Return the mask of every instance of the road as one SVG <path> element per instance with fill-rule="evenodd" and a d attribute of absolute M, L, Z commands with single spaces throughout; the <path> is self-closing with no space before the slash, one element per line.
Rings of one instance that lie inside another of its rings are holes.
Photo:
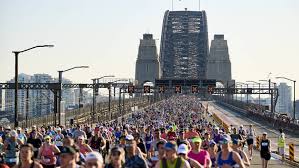
<path fill-rule="evenodd" d="M 276 129 L 265 126 L 261 123 L 259 123 L 247 118 L 243 115 L 236 112 L 228 108 L 216 105 L 214 102 L 205 102 L 209 104 L 208 106 L 209 108 L 209 112 L 214 113 L 220 117 L 223 121 L 229 125 L 238 125 L 236 126 L 244 125 L 247 130 L 248 126 L 248 125 L 253 124 L 253 126 L 256 131 L 257 135 L 262 135 L 263 131 L 268 133 L 268 137 L 271 141 L 271 150 L 273 151 L 277 151 L 277 143 L 279 132 L 278 133 L 278 128 Z M 295 145 L 295 160 L 299 160 L 299 148 L 298 150 L 299 144 L 299 137 L 293 136 L 286 134 L 287 139 L 286 142 L 288 144 L 292 141 Z M 274 167 L 274 165 L 281 165 L 277 167 L 282 167 L 280 161 L 276 159 L 281 157 L 274 155 L 273 155 L 271 162 L 270 161 L 271 165 L 270 167 Z M 253 163 L 254 165 L 252 166 L 259 165 L 260 161 L 259 156 L 259 152 L 255 150 L 255 154 L 257 158 L 256 160 L 255 157 Z M 288 145 L 286 149 L 286 154 L 288 154 Z M 285 165 L 283 166 L 287 166 L 289 165 Z"/>

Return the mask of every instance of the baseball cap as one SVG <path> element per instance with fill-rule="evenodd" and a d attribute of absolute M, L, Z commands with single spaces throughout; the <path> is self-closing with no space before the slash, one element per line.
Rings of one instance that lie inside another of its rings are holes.
<path fill-rule="evenodd" d="M 69 146 L 66 146 L 61 149 L 61 153 L 59 154 L 72 154 L 73 155 L 77 153 L 75 149 L 74 148 Z"/>
<path fill-rule="evenodd" d="M 11 137 L 17 137 L 18 135 L 18 134 L 15 130 L 11 130 L 13 131 L 9 131 L 11 132 L 9 133 Z"/>
<path fill-rule="evenodd" d="M 188 146 L 186 144 L 183 144 L 179 145 L 177 152 L 179 154 L 187 154 L 188 152 Z"/>
<path fill-rule="evenodd" d="M 102 164 L 103 162 L 103 158 L 101 154 L 97 152 L 91 152 L 87 154 L 85 158 L 86 163 L 87 162 L 91 160 L 96 160 L 101 162 Z"/>
<path fill-rule="evenodd" d="M 173 150 L 177 151 L 177 145 L 173 142 L 167 142 L 164 146 L 165 149 L 168 150 Z"/>
<path fill-rule="evenodd" d="M 125 139 L 128 141 L 130 141 L 134 140 L 134 137 L 130 134 L 128 135 L 127 135 Z"/>
<path fill-rule="evenodd" d="M 18 131 L 20 131 L 23 130 L 19 127 L 18 126 L 16 130 Z"/>
<path fill-rule="evenodd" d="M 202 139 L 200 137 L 196 137 L 192 139 L 192 142 L 195 143 L 197 142 L 200 143 L 202 142 Z"/>
<path fill-rule="evenodd" d="M 119 152 L 122 153 L 122 149 L 120 147 L 116 146 L 111 149 L 111 153 L 115 152 Z"/>
<path fill-rule="evenodd" d="M 6 126 L 5 129 L 7 130 L 11 130 L 11 127 L 10 126 Z"/>
<path fill-rule="evenodd" d="M 231 137 L 227 134 L 224 134 L 222 137 L 222 141 L 221 142 L 222 144 L 226 144 L 231 141 Z"/>
<path fill-rule="evenodd" d="M 46 139 L 50 139 L 52 138 L 48 135 L 47 134 L 44 138 L 46 141 Z"/>
<path fill-rule="evenodd" d="M 263 135 L 267 135 L 267 132 L 263 132 Z"/>

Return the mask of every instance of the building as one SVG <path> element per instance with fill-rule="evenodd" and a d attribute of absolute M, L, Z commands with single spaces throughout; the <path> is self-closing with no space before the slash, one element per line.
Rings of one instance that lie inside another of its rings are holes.
<path fill-rule="evenodd" d="M 299 100 L 296 100 L 295 103 L 295 107 L 296 109 L 295 108 L 296 119 L 299 119 Z"/>
<path fill-rule="evenodd" d="M 278 91 L 279 95 L 276 107 L 276 112 L 282 113 L 286 113 L 290 116 L 293 116 L 292 109 L 292 90 L 291 86 L 289 86 L 285 83 L 280 83 L 278 86 Z"/>
<path fill-rule="evenodd" d="M 67 108 L 71 106 L 75 105 L 75 94 L 73 89 L 63 89 L 62 94 L 62 101 L 64 101 L 64 107 Z M 67 79 L 63 78 L 62 83 L 69 84 L 70 84 L 72 83 L 73 82 Z"/>
<path fill-rule="evenodd" d="M 166 10 L 164 17 L 162 31 L 161 35 L 160 56 L 160 62 L 161 72 L 162 78 L 172 78 L 207 79 L 207 59 L 209 52 L 208 32 L 206 12 L 204 11 L 170 11 Z"/>
<path fill-rule="evenodd" d="M 13 115 L 14 115 L 15 108 L 14 107 L 14 102 L 15 94 L 14 90 L 7 90 L 9 89 L 5 90 L 5 102 L 4 104 L 6 113 Z M 20 90 L 22 89 L 18 90 L 18 116 L 21 118 L 25 116 L 26 108 L 27 95 L 28 95 L 26 90 Z M 29 83 L 32 76 L 21 73 L 23 74 L 19 74 L 18 77 L 19 83 Z M 11 79 L 8 83 L 14 83 L 15 81 L 15 79 Z"/>
<path fill-rule="evenodd" d="M 208 57 L 207 71 L 207 75 L 208 79 L 215 79 L 218 81 L 222 81 L 223 84 L 226 85 L 226 83 L 232 80 L 231 69 L 231 63 L 230 61 L 227 40 L 224 39 L 224 35 L 214 35 L 214 39 L 212 40 L 210 49 L 210 53 Z"/>
<path fill-rule="evenodd" d="M 30 95 L 30 105 L 32 109 L 32 110 L 29 116 L 39 116 L 46 115 L 52 112 L 53 112 L 54 106 L 54 96 L 51 90 L 30 90 L 31 94 Z M 31 80 L 30 81 L 34 83 L 53 83 L 54 81 L 52 77 L 50 75 L 46 74 L 34 74 L 31 78 Z"/>
<path fill-rule="evenodd" d="M 20 89 L 18 92 L 18 110 L 19 114 L 18 115 L 21 121 L 25 116 L 28 111 L 28 117 L 35 117 L 39 116 L 46 115 L 54 111 L 54 93 L 50 90 L 29 90 Z M 49 75 L 47 74 L 35 74 L 32 76 L 24 74 L 19 74 L 19 83 L 53 83 L 58 81 L 54 79 Z M 5 90 L 5 102 L 4 104 L 6 113 L 13 115 L 14 109 L 14 90 Z M 65 97 L 65 102 L 74 105 L 74 93 L 72 89 L 65 89 L 63 94 Z M 71 83 L 71 81 L 64 79 L 64 83 Z M 14 83 L 14 79 L 7 82 Z"/>
<path fill-rule="evenodd" d="M 157 79 L 160 78 L 160 73 L 159 71 L 160 67 L 157 51 L 156 43 L 154 39 L 152 34 L 143 34 L 143 39 L 140 40 L 140 42 L 136 64 L 135 75 L 135 80 L 137 80 L 139 85 L 140 85 L 147 81 L 154 82 L 156 78 Z"/>
<path fill-rule="evenodd" d="M 80 89 L 74 89 L 75 99 L 75 104 L 78 108 L 80 104 L 82 105 L 87 104 L 91 104 L 92 102 L 92 94 L 86 91 L 85 92 L 82 88 L 82 92 L 80 94 Z"/>

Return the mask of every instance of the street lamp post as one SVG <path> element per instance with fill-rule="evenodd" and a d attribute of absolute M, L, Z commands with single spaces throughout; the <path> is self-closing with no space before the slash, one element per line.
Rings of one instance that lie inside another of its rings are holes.
<path fill-rule="evenodd" d="M 295 91 L 296 84 L 296 80 L 294 80 L 284 77 L 275 77 L 278 79 L 283 79 L 288 80 L 293 82 L 293 92 L 294 90 L 293 97 L 293 120 L 295 123 L 296 117 L 296 105 L 295 100 L 296 102 L 295 97 L 296 93 L 295 95 L 296 91 L 295 93 L 296 89 Z"/>
<path fill-rule="evenodd" d="M 37 45 L 39 46 L 35 46 L 21 51 L 13 51 L 12 53 L 16 54 L 15 55 L 15 99 L 14 104 L 15 112 L 14 116 L 15 120 L 14 125 L 15 128 L 18 127 L 18 58 L 19 54 L 36 48 L 49 47 L 54 47 L 54 45 Z"/>
<path fill-rule="evenodd" d="M 127 81 L 129 80 L 120 79 L 118 80 L 116 80 L 112 82 L 109 82 L 109 89 L 108 87 L 109 91 L 109 92 L 108 107 L 109 105 L 108 109 L 108 113 L 110 114 L 110 120 L 112 120 L 112 117 L 113 115 L 111 111 L 111 90 L 112 84 L 114 84 L 119 81 Z M 113 86 L 114 88 L 114 101 L 115 99 L 115 86 Z"/>
<path fill-rule="evenodd" d="M 237 82 L 236 84 L 240 84 L 242 90 L 242 85 L 246 85 L 248 90 L 248 84 L 246 83 L 241 82 Z M 243 89 L 241 92 L 241 102 L 242 100 L 242 93 Z M 248 93 L 247 95 L 247 104 L 248 102 Z"/>
<path fill-rule="evenodd" d="M 275 82 L 271 82 L 271 79 L 267 80 L 258 80 L 264 82 L 268 82 L 269 84 L 269 93 L 271 97 L 271 112 L 274 113 L 275 111 L 274 107 L 273 106 L 273 91 L 271 89 L 271 84 L 275 85 L 274 86 L 274 90 L 276 87 L 276 83 Z"/>
<path fill-rule="evenodd" d="M 245 81 L 247 82 L 251 82 L 257 84 L 258 84 L 259 88 L 259 108 L 260 106 L 260 85 L 261 83 L 253 81 Z"/>
<path fill-rule="evenodd" d="M 58 105 L 58 125 L 62 124 L 61 123 L 61 108 L 62 92 L 62 76 L 63 72 L 66 72 L 74 69 L 85 68 L 89 68 L 89 66 L 77 66 L 64 70 L 58 71 L 59 75 L 59 81 L 58 81 L 60 86 L 60 90 L 58 94 L 58 100 L 59 98 Z M 79 105 L 80 107 L 80 104 Z M 56 121 L 56 118 L 55 119 Z"/>
<path fill-rule="evenodd" d="M 93 88 L 93 102 L 92 107 L 93 105 L 92 111 L 93 109 L 92 113 L 94 119 L 95 118 L 96 108 L 96 100 L 95 89 L 95 85 L 99 83 L 99 80 L 107 77 L 116 77 L 113 75 L 107 75 L 97 78 L 92 79 L 94 85 Z"/>

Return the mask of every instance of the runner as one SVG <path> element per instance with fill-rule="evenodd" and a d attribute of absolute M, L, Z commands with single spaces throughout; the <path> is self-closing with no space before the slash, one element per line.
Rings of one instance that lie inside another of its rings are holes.
<path fill-rule="evenodd" d="M 244 165 L 249 167 L 250 166 L 250 162 L 246 154 L 242 149 L 241 151 L 241 146 L 242 144 L 237 140 L 233 140 L 233 144 L 232 147 L 233 151 L 237 152 L 242 160 L 243 160 L 244 164 Z M 236 164 L 235 163 L 234 168 L 238 168 L 239 166 L 240 165 Z"/>
<path fill-rule="evenodd" d="M 63 142 L 62 142 L 64 138 L 64 134 L 63 136 L 62 131 L 60 127 L 56 128 L 56 136 L 55 134 L 53 139 L 54 143 L 58 148 L 59 149 L 61 150 L 63 145 Z"/>
<path fill-rule="evenodd" d="M 57 146 L 51 143 L 51 138 L 48 134 L 46 137 L 45 135 L 44 141 L 45 141 L 42 145 L 39 151 L 39 155 L 38 158 L 41 158 L 41 164 L 42 164 L 44 168 L 55 168 L 57 160 L 56 156 L 54 155 L 58 155 L 60 152 L 60 151 Z"/>
<path fill-rule="evenodd" d="M 170 167 L 175 168 L 190 168 L 190 164 L 184 159 L 180 157 L 177 156 L 177 147 L 175 143 L 176 142 L 167 142 L 164 147 L 165 149 L 165 153 L 166 153 L 165 157 L 156 164 L 155 168 L 166 168 Z"/>
<path fill-rule="evenodd" d="M 85 168 L 104 168 L 103 158 L 101 154 L 97 152 L 91 152 L 87 154 L 85 160 Z"/>
<path fill-rule="evenodd" d="M 154 132 L 154 139 L 152 143 L 151 142 L 150 153 L 149 152 L 150 156 L 148 157 L 156 156 L 158 150 L 157 149 L 157 143 L 161 141 L 164 141 L 166 143 L 167 141 L 165 139 L 161 138 L 160 130 L 158 129 L 157 128 Z"/>
<path fill-rule="evenodd" d="M 181 144 L 178 148 L 177 152 L 179 157 L 183 158 L 184 160 L 188 161 L 188 164 L 189 162 L 191 168 L 205 168 L 202 165 L 195 160 L 191 158 L 188 158 L 188 155 L 187 155 L 189 151 L 188 146 L 185 144 Z"/>
<path fill-rule="evenodd" d="M 253 150 L 253 146 L 255 135 L 255 131 L 252 127 L 252 123 L 251 125 L 250 123 L 249 128 L 247 132 L 247 143 L 248 147 L 249 159 L 252 160 Z"/>
<path fill-rule="evenodd" d="M 31 144 L 27 144 L 25 145 L 21 145 L 20 149 L 20 153 L 19 164 L 18 164 L 13 168 L 43 168 L 43 166 L 37 162 L 33 160 L 34 151 L 33 150 L 33 146 Z"/>
<path fill-rule="evenodd" d="M 33 129 L 27 141 L 28 144 L 32 144 L 34 148 L 33 147 L 34 154 L 34 158 L 37 158 L 39 149 L 41 147 L 42 143 L 41 138 L 40 140 L 40 136 L 38 136 L 38 134 L 36 130 L 36 127 L 33 126 L 32 129 Z"/>
<path fill-rule="evenodd" d="M 109 153 L 108 158 L 108 162 L 105 166 L 105 168 L 124 168 L 125 160 L 125 153 L 123 149 L 119 147 L 115 146 L 116 147 L 112 147 L 110 152 Z"/>
<path fill-rule="evenodd" d="M 201 147 L 202 141 L 200 137 L 196 137 L 192 139 L 192 150 L 188 153 L 188 157 L 193 159 L 200 163 L 202 166 L 207 167 L 211 167 L 212 163 L 211 162 L 209 153 L 205 150 L 202 150 Z"/>
<path fill-rule="evenodd" d="M 81 168 L 81 166 L 76 164 L 77 154 L 76 150 L 72 147 L 68 146 L 64 147 L 63 147 L 60 154 L 61 161 L 61 165 L 60 168 Z"/>
<path fill-rule="evenodd" d="M 22 146 L 22 142 L 18 139 L 18 135 L 16 131 L 15 130 L 11 130 L 9 134 L 9 137 L 6 137 L 4 144 L 4 145 L 3 149 L 5 154 L 4 161 L 9 167 L 13 167 L 14 165 L 18 164 L 19 148 L 21 144 Z"/>
<path fill-rule="evenodd" d="M 209 144 L 208 153 L 209 151 L 210 159 L 212 164 L 211 167 L 214 168 L 215 168 L 216 162 L 217 153 L 218 149 L 217 145 L 215 141 L 211 140 Z"/>
<path fill-rule="evenodd" d="M 84 155 L 84 156 L 88 153 L 93 151 L 89 145 L 85 143 L 85 139 L 84 136 L 78 136 L 77 140 L 78 138 L 78 140 L 76 144 L 79 148 L 80 153 Z"/>
<path fill-rule="evenodd" d="M 262 168 L 267 168 L 268 166 L 268 161 L 270 160 L 271 156 L 271 142 L 267 137 L 267 132 L 264 132 L 262 136 L 261 142 L 260 143 L 261 145 L 260 150 L 260 154 L 262 162 Z"/>
<path fill-rule="evenodd" d="M 136 141 L 135 141 L 133 136 L 131 135 L 127 135 L 126 138 L 126 148 L 125 148 L 127 153 L 126 154 L 125 167 L 128 168 L 148 168 L 147 162 L 145 161 L 143 157 L 142 157 L 138 154 Z"/>
<path fill-rule="evenodd" d="M 232 167 L 236 164 L 238 164 L 240 168 L 245 168 L 245 166 L 243 162 L 238 153 L 234 152 L 231 148 L 231 138 L 229 135 L 225 134 L 226 135 L 223 135 L 221 143 L 221 150 L 218 154 L 217 156 L 216 165 L 215 167 L 222 168 L 234 168 Z"/>

